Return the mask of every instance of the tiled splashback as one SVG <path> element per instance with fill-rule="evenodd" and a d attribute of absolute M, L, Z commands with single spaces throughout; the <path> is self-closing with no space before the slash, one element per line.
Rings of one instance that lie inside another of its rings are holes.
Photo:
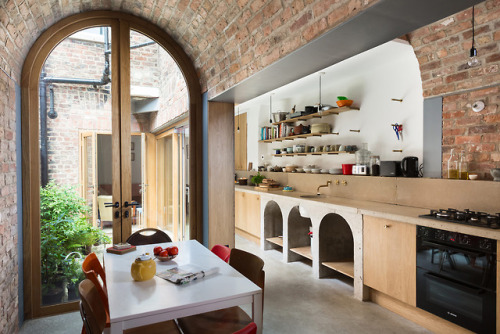
<path fill-rule="evenodd" d="M 262 175 L 280 182 L 280 184 L 292 186 L 296 191 L 315 193 L 319 185 L 324 184 L 329 180 L 334 182 L 327 188 L 321 188 L 320 192 L 326 195 L 331 196 L 393 204 L 432 209 L 446 208 L 467 209 L 492 213 L 500 213 L 500 182 L 488 181 L 455 180 L 419 178 L 401 178 L 319 174 L 289 173 L 261 172 Z M 248 177 L 256 174 L 256 172 L 236 171 L 238 177 Z M 342 185 L 342 181 L 347 181 L 347 185 Z M 337 179 L 340 185 L 335 184 Z"/>

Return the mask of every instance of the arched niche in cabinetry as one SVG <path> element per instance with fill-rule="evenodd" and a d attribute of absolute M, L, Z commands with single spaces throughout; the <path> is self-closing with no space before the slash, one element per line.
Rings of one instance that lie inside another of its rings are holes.
<path fill-rule="evenodd" d="M 332 273 L 331 270 L 332 269 L 354 279 L 354 243 L 353 234 L 349 225 L 343 217 L 337 214 L 329 213 L 323 217 L 320 224 L 319 233 L 319 250 L 320 278 Z"/>
<path fill-rule="evenodd" d="M 283 246 L 283 216 L 280 208 L 278 204 L 274 201 L 269 201 L 266 205 L 264 212 L 264 240 L 265 238 L 264 247 L 265 250 L 272 249 L 281 249 Z"/>
<path fill-rule="evenodd" d="M 299 206 L 294 206 L 291 210 L 288 217 L 288 259 L 290 262 L 300 260 L 306 258 L 312 261 L 311 243 L 311 239 L 309 235 L 310 229 L 312 225 L 311 219 L 300 215 Z"/>

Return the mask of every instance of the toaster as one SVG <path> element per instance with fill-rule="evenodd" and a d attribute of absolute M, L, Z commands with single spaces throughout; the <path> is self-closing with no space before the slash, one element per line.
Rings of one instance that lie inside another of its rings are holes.
<path fill-rule="evenodd" d="M 395 177 L 402 176 L 401 167 L 401 161 L 380 161 L 380 176 L 393 177 Z"/>

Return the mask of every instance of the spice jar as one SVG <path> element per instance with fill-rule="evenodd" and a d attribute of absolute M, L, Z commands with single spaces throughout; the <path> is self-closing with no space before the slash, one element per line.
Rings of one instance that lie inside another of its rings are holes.
<path fill-rule="evenodd" d="M 374 155 L 370 157 L 370 175 L 373 176 L 379 176 L 380 174 L 380 156 L 376 155 Z"/>

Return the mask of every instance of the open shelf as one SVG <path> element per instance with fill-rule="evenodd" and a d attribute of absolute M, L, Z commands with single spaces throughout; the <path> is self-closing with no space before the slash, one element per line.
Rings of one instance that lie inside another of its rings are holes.
<path fill-rule="evenodd" d="M 300 138 L 316 137 L 320 137 L 326 135 L 337 135 L 340 133 L 309 133 L 305 134 L 302 134 L 298 135 L 281 137 L 263 140 L 258 141 L 267 143 L 274 142 L 279 142 L 287 140 L 292 140 Z"/>
<path fill-rule="evenodd" d="M 282 123 L 293 123 L 298 121 L 302 121 L 314 118 L 319 118 L 330 115 L 334 114 L 337 115 L 343 112 L 346 112 L 352 110 L 359 110 L 359 108 L 349 107 L 342 107 L 338 108 L 333 108 L 315 113 L 307 115 L 301 116 L 278 122 L 272 123 L 274 125 L 278 125 Z"/>
<path fill-rule="evenodd" d="M 310 246 L 306 246 L 302 247 L 292 248 L 289 250 L 291 251 L 302 256 L 311 260 L 313 260 Z"/>
<path fill-rule="evenodd" d="M 272 243 L 281 247 L 283 247 L 283 238 L 281 237 L 274 237 L 270 238 L 266 238 L 266 240 Z"/>
<path fill-rule="evenodd" d="M 294 153 L 274 154 L 272 155 L 276 157 L 289 156 L 298 156 L 317 155 L 329 155 L 348 154 L 353 154 L 356 152 L 338 151 L 332 151 L 328 152 L 314 152 Z"/>
<path fill-rule="evenodd" d="M 354 278 L 354 262 L 351 262 L 347 261 L 345 262 L 323 262 L 322 264 L 327 267 L 343 274 L 352 278 Z"/>

